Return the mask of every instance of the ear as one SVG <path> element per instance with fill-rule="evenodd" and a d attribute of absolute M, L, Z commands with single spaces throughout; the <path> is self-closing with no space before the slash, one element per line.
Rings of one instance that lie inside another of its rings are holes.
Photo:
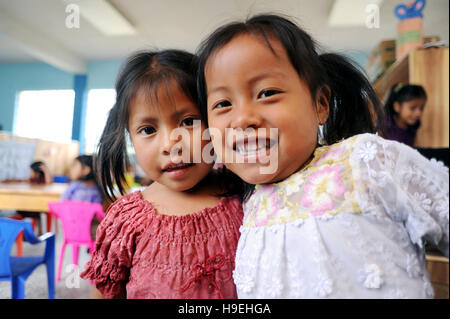
<path fill-rule="evenodd" d="M 400 113 L 401 107 L 400 103 L 398 102 L 394 102 L 393 106 L 394 110 L 396 113 Z"/>
<path fill-rule="evenodd" d="M 324 85 L 319 91 L 316 98 L 316 109 L 319 125 L 324 125 L 326 122 L 329 116 L 330 107 L 331 91 L 330 87 L 328 85 Z"/>

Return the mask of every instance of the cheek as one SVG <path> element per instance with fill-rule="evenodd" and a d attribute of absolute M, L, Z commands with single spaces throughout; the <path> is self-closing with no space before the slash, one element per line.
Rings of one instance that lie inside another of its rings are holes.
<path fill-rule="evenodd" d="M 216 117 L 210 115 L 209 120 L 209 130 L 212 142 L 213 142 L 215 148 L 217 144 L 221 143 L 221 147 L 222 146 L 224 145 L 226 124 L 225 126 L 223 121 L 221 120 Z"/>
<path fill-rule="evenodd" d="M 156 152 L 157 154 L 155 147 L 153 147 L 148 143 L 144 143 L 141 141 L 134 141 L 133 144 L 136 155 L 136 157 L 139 163 L 145 171 L 147 169 L 143 167 L 147 167 L 147 168 L 152 166 L 152 164 L 156 164 L 158 158 Z"/>
<path fill-rule="evenodd" d="M 73 177 L 77 177 L 79 175 L 79 171 L 77 167 L 75 166 L 76 167 L 72 167 L 70 171 L 70 173 L 72 176 Z"/>
<path fill-rule="evenodd" d="M 413 114 L 413 112 L 407 109 L 405 109 L 400 113 L 403 119 L 404 118 L 406 119 L 412 116 Z"/>
<path fill-rule="evenodd" d="M 211 139 L 210 143 L 212 144 L 212 150 L 222 161 L 223 159 L 223 155 L 225 151 L 225 143 L 221 136 L 212 136 Z"/>
<path fill-rule="evenodd" d="M 228 117 L 227 114 L 217 115 L 214 114 L 214 112 L 209 112 L 208 115 L 208 120 L 209 128 L 216 128 L 220 130 L 224 129 L 226 127 L 226 123 L 229 119 L 225 118 Z"/>

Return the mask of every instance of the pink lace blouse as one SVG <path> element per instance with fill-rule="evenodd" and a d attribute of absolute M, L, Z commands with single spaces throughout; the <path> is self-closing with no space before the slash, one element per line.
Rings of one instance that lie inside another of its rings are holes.
<path fill-rule="evenodd" d="M 151 203 L 142 199 L 141 193 L 137 191 L 121 198 L 112 205 L 97 230 L 95 250 L 81 275 L 83 279 L 93 279 L 96 286 L 105 298 L 176 298 L 180 299 L 193 298 L 203 299 L 210 298 L 238 298 L 232 276 L 235 265 L 234 261 L 243 215 L 241 203 L 237 197 L 223 197 L 215 207 L 204 209 L 194 214 L 182 216 L 159 215 Z"/>

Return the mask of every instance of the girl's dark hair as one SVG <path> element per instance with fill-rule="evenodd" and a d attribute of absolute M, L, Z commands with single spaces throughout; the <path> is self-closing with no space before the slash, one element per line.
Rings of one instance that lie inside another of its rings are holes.
<path fill-rule="evenodd" d="M 288 19 L 281 16 L 269 14 L 261 14 L 253 17 L 244 22 L 234 22 L 221 27 L 215 31 L 205 40 L 201 44 L 198 51 L 198 62 L 197 87 L 202 115 L 207 120 L 207 90 L 205 78 L 205 68 L 209 58 L 219 49 L 241 34 L 248 34 L 262 37 L 269 48 L 276 54 L 270 43 L 269 39 L 274 37 L 281 42 L 293 66 L 301 78 L 306 82 L 313 98 L 323 89 L 327 87 L 330 89 L 329 99 L 330 111 L 329 117 L 323 128 L 323 137 L 327 144 L 333 144 L 342 139 L 361 133 L 374 133 L 384 128 L 383 123 L 384 117 L 381 105 L 370 83 L 362 72 L 351 63 L 349 59 L 337 54 L 318 54 L 315 41 L 304 31 Z M 252 192 L 251 186 L 243 197 L 245 198 Z"/>
<path fill-rule="evenodd" d="M 423 87 L 419 85 L 404 85 L 400 83 L 396 83 L 391 89 L 387 100 L 385 104 L 385 109 L 386 115 L 392 118 L 397 115 L 397 113 L 394 108 L 394 103 L 397 102 L 400 104 L 415 99 L 427 99 L 427 95 Z"/>
<path fill-rule="evenodd" d="M 162 85 L 168 88 L 171 81 L 175 81 L 186 95 L 197 103 L 197 94 L 195 86 L 194 75 L 196 68 L 194 55 L 180 50 L 165 50 L 157 52 L 147 51 L 138 52 L 130 56 L 121 67 L 115 84 L 116 94 L 116 103 L 110 111 L 98 147 L 98 154 L 95 161 L 94 170 L 99 180 L 100 188 L 106 198 L 115 201 L 115 183 L 121 195 L 125 195 L 125 174 L 129 161 L 127 154 L 127 139 L 129 112 L 129 104 L 140 89 L 144 90 L 151 98 L 158 98 L 157 94 L 158 88 Z"/>
<path fill-rule="evenodd" d="M 45 183 L 45 174 L 41 167 L 42 165 L 46 165 L 41 161 L 35 161 L 30 165 L 30 169 L 34 171 L 34 172 L 38 174 L 37 183 L 42 184 L 40 183 Z"/>
<path fill-rule="evenodd" d="M 90 173 L 86 175 L 81 177 L 79 180 L 86 181 L 96 181 L 95 178 L 95 176 L 93 172 L 93 156 L 89 155 L 81 155 L 77 157 L 76 156 L 75 160 L 80 162 L 83 168 L 84 167 L 89 167 L 90 169 Z"/>
<path fill-rule="evenodd" d="M 77 157 L 76 156 L 75 160 L 81 163 L 82 167 L 88 167 L 90 168 L 90 172 L 86 175 L 78 179 L 81 181 L 93 181 L 99 190 L 101 188 L 100 187 L 98 179 L 94 173 L 94 157 L 91 155 L 81 155 Z"/>

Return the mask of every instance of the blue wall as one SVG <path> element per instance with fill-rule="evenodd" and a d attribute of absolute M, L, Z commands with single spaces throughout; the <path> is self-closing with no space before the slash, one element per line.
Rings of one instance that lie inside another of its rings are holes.
<path fill-rule="evenodd" d="M 24 63 L 22 64 L 0 64 L 0 123 L 5 131 L 12 131 L 13 127 L 16 98 L 17 93 L 22 90 L 39 90 L 62 89 L 74 89 L 74 74 L 60 70 L 44 63 Z M 86 89 L 113 88 L 116 76 L 122 62 L 121 60 L 114 60 L 112 61 L 93 61 L 88 64 L 88 68 Z"/>
<path fill-rule="evenodd" d="M 16 94 L 22 90 L 36 90 L 59 89 L 73 89 L 73 74 L 65 72 L 46 64 L 42 63 L 29 63 L 27 64 L 0 64 L 0 123 L 5 131 L 12 131 L 14 116 L 14 112 L 16 100 Z"/>
<path fill-rule="evenodd" d="M 122 60 L 114 60 L 112 61 L 96 61 L 88 63 L 87 84 L 87 89 L 105 89 L 114 88 L 115 82 L 116 77 L 121 65 Z"/>

